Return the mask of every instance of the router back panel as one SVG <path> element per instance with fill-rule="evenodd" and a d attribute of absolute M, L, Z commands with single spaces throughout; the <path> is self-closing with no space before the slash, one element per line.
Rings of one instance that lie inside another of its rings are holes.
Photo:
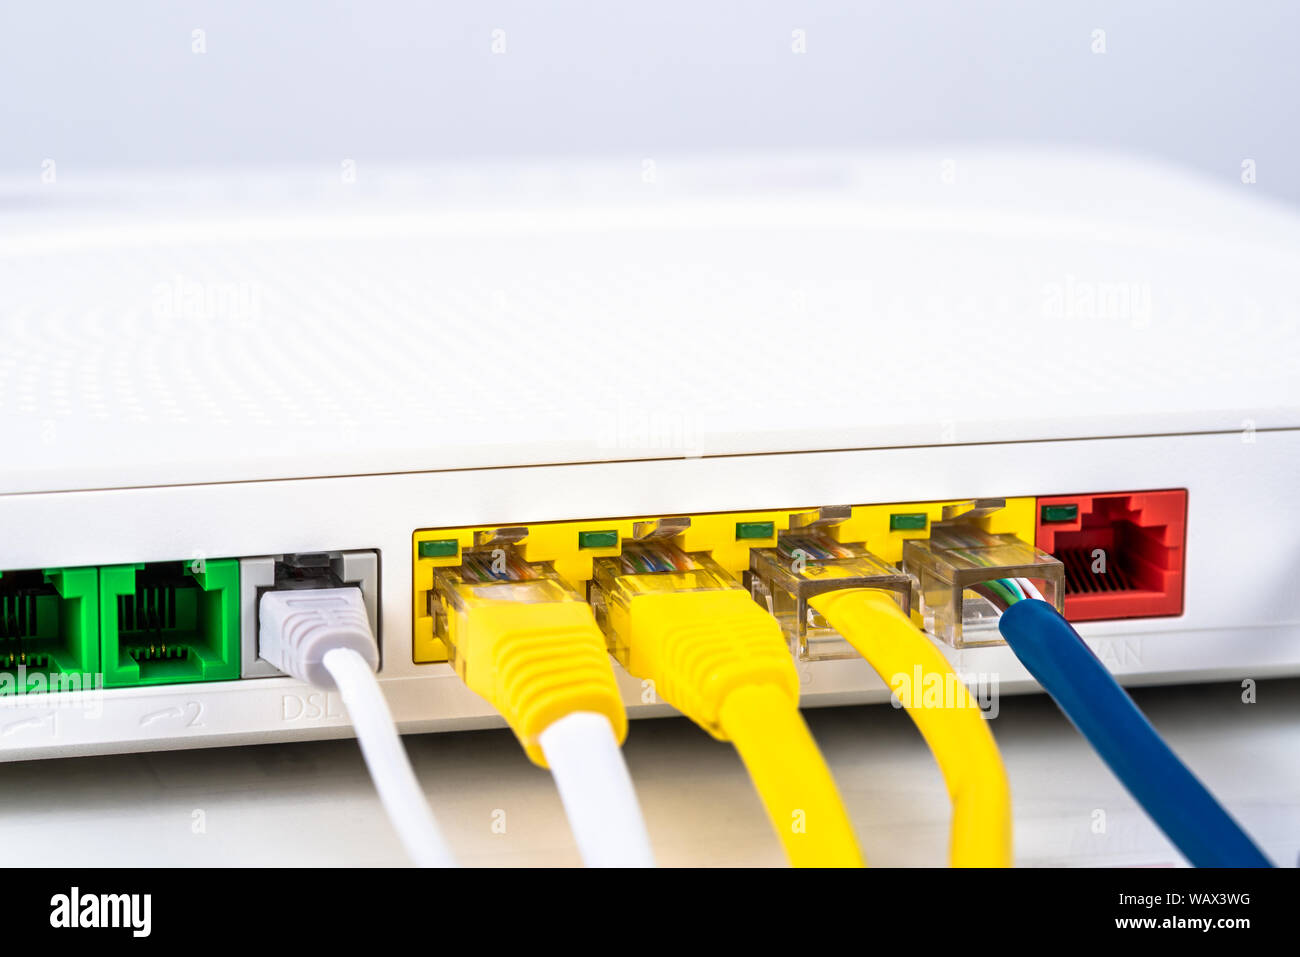
<path fill-rule="evenodd" d="M 1017 492 L 1034 503 L 1029 525 L 1041 517 L 1040 500 L 1057 501 L 1062 488 L 1186 489 L 1182 614 L 1079 621 L 1077 627 L 1107 665 L 1126 684 L 1256 678 L 1300 673 L 1300 597 L 1291 586 L 1300 521 L 1290 505 L 1300 436 L 1289 430 L 1255 434 L 1249 470 L 1206 466 L 1235 460 L 1240 433 L 575 465 L 0 496 L 5 569 L 117 567 L 169 562 L 224 567 L 228 558 L 318 553 L 371 556 L 377 566 L 381 683 L 404 732 L 499 726 L 495 711 L 457 679 L 450 665 L 420 650 L 418 544 L 433 529 L 465 529 L 559 521 L 608 526 L 638 517 L 729 513 L 790 514 L 822 502 L 900 503 L 912 515 L 918 502 L 945 502 Z M 9 695 L 0 704 L 7 759 L 112 751 L 190 747 L 348 735 L 351 728 L 334 696 L 285 677 L 265 676 L 240 679 L 143 683 L 82 696 L 56 693 Z M 800 662 L 804 705 L 884 701 L 889 691 L 860 659 Z M 958 673 L 1010 693 L 1036 687 L 1006 648 L 943 646 Z M 641 683 L 619 672 L 625 702 L 632 717 L 671 713 L 647 696 Z M 1260 535 L 1260 516 L 1268 516 L 1269 535 Z"/>

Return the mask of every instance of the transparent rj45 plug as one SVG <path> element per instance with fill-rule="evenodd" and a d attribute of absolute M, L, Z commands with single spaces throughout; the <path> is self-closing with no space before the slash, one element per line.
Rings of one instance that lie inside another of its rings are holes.
<path fill-rule="evenodd" d="M 798 535 L 783 535 L 777 548 L 755 549 L 750 554 L 751 567 L 745 574 L 745 580 L 754 598 L 776 617 L 790 643 L 792 653 L 801 660 L 812 661 L 860 657 L 850 644 L 809 605 L 809 599 L 826 592 L 851 588 L 875 588 L 891 592 L 905 614 L 910 608 L 911 581 L 906 574 L 876 556 L 860 545 L 839 543 L 824 535 L 811 533 Z"/>
<path fill-rule="evenodd" d="M 1047 601 L 1061 611 L 1064 597 L 1064 570 L 1061 561 L 1010 534 L 989 534 L 971 523 L 959 522 L 935 525 L 931 537 L 904 542 L 903 568 L 917 580 L 918 608 L 927 631 L 957 648 L 1003 644 L 997 625 L 1001 610 L 991 597 L 986 583 L 1021 577 L 1033 581 Z"/>

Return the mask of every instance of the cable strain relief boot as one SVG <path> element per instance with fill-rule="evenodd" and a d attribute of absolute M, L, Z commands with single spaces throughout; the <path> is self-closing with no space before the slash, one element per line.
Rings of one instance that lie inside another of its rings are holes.
<path fill-rule="evenodd" d="M 547 768 L 538 737 L 557 720 L 578 711 L 600 713 L 608 719 L 620 745 L 627 735 L 627 717 L 604 639 L 586 602 L 569 601 L 548 603 L 500 602 L 475 608 L 470 616 L 471 633 L 458 638 L 465 654 L 457 654 L 456 667 L 467 684 L 494 705 L 518 737 L 530 761 Z"/>
<path fill-rule="evenodd" d="M 360 654 L 373 670 L 378 670 L 379 660 L 377 641 L 371 629 L 360 589 L 354 586 L 337 588 L 266 591 L 261 597 L 259 604 L 259 656 L 287 674 L 320 688 L 333 691 L 336 682 L 322 663 L 325 653 L 334 648 L 349 648 Z"/>
<path fill-rule="evenodd" d="M 800 686 L 798 675 L 779 624 L 744 591 L 737 590 L 645 594 L 632 600 L 629 609 L 629 672 L 655 677 L 657 695 L 721 740 L 728 740 L 720 719 L 721 707 L 734 689 L 766 684 L 775 687 L 797 708 Z"/>

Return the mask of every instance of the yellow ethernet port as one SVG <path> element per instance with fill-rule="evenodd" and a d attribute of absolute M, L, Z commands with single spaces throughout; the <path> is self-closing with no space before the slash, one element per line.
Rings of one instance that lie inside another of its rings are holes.
<path fill-rule="evenodd" d="M 416 530 L 413 535 L 413 660 L 418 663 L 447 662 L 449 650 L 437 634 L 435 612 L 430 601 L 435 569 L 460 566 L 464 551 L 485 549 L 489 556 L 499 547 L 502 558 L 513 552 L 528 563 L 550 562 L 562 578 L 583 590 L 592 579 L 594 560 L 622 555 L 624 543 L 658 542 L 672 545 L 686 553 L 706 553 L 712 561 L 739 580 L 750 567 L 752 550 L 776 548 L 780 534 L 807 527 L 824 510 L 808 506 L 783 509 L 520 523 Z M 962 506 L 962 500 L 840 506 L 848 514 L 823 530 L 836 541 L 863 545 L 882 560 L 899 566 L 906 540 L 929 538 L 932 525 L 943 518 L 944 506 Z M 1034 542 L 1036 510 L 1034 497 L 1006 498 L 1004 506 L 977 521 L 982 530 L 992 534 L 1009 533 L 1028 543 Z"/>

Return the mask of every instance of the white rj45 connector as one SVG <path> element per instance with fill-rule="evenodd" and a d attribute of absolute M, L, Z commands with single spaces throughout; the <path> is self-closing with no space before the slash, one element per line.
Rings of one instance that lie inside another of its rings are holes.
<path fill-rule="evenodd" d="M 375 674 L 379 663 L 378 647 L 358 586 L 319 588 L 288 588 L 264 592 L 259 601 L 258 654 L 278 669 L 298 679 L 341 695 L 381 800 L 395 828 L 415 863 L 421 866 L 451 866 L 455 863 L 413 772 Z"/>
<path fill-rule="evenodd" d="M 333 689 L 336 682 L 322 662 L 329 650 L 344 648 L 353 650 L 364 659 L 373 672 L 379 665 L 378 645 L 369 623 L 360 589 L 354 586 L 331 588 L 274 590 L 264 592 L 259 601 L 259 625 L 258 654 L 285 673 L 322 688 Z"/>

